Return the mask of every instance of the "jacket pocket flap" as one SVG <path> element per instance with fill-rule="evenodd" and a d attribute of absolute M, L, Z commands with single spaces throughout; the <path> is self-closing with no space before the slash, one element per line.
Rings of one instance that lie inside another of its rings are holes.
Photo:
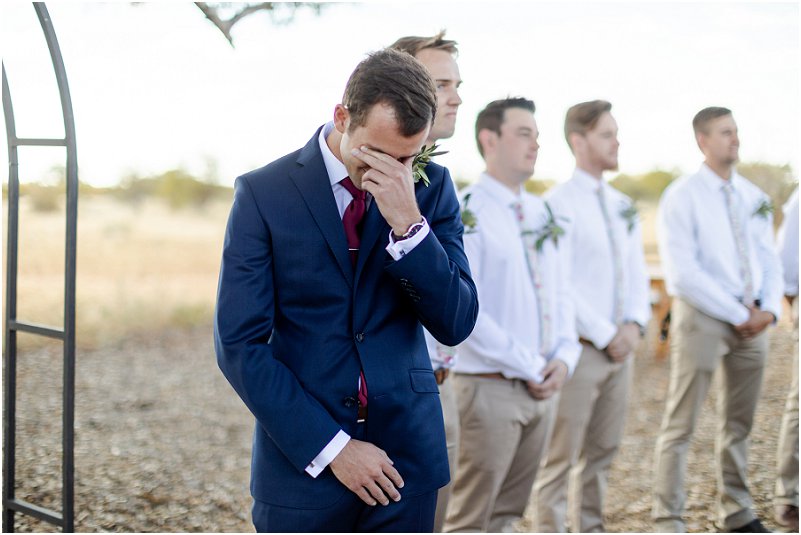
<path fill-rule="evenodd" d="M 416 392 L 421 393 L 438 393 L 439 391 L 433 371 L 420 369 L 414 369 L 409 371 L 412 389 Z"/>

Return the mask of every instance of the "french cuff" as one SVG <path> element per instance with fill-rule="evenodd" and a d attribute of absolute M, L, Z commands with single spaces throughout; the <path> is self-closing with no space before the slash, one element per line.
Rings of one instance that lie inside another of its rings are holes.
<path fill-rule="evenodd" d="M 603 322 L 594 327 L 592 331 L 585 334 L 580 333 L 581 337 L 586 339 L 593 343 L 596 348 L 602 350 L 608 346 L 617 333 L 617 328 L 612 322 Z"/>
<path fill-rule="evenodd" d="M 395 241 L 392 229 L 389 233 L 389 242 L 386 248 L 386 250 L 396 262 L 409 253 L 426 238 L 430 231 L 430 227 L 426 219 L 423 217 L 423 226 L 417 233 L 407 239 L 399 241 Z"/>
<path fill-rule="evenodd" d="M 726 319 L 730 324 L 736 326 L 741 324 L 747 321 L 750 317 L 750 312 L 748 308 L 738 302 L 735 307 L 730 310 Z"/>
<path fill-rule="evenodd" d="M 317 456 L 312 461 L 306 468 L 305 471 L 314 478 L 315 478 L 324 470 L 343 449 L 351 437 L 341 429 L 335 436 Z"/>

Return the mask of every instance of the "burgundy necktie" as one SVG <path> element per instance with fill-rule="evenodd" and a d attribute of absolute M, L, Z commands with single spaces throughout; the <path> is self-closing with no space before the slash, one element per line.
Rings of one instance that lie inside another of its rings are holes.
<path fill-rule="evenodd" d="M 363 219 L 366 209 L 366 192 L 357 188 L 348 176 L 340 182 L 353 197 L 352 201 L 346 208 L 343 215 L 343 223 L 349 249 L 352 265 L 356 266 L 360 244 L 361 223 Z"/>
<path fill-rule="evenodd" d="M 348 244 L 349 251 L 352 264 L 355 268 L 357 262 L 360 243 L 361 224 L 366 210 L 366 192 L 357 188 L 348 176 L 339 182 L 354 198 L 346 208 L 343 215 L 343 224 Z M 366 407 L 368 402 L 367 393 L 367 386 L 363 371 L 360 371 L 360 376 L 358 396 L 359 403 L 362 407 Z"/>

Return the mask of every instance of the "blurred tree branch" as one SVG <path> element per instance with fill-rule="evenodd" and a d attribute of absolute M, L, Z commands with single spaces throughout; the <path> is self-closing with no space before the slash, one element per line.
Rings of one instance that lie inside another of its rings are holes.
<path fill-rule="evenodd" d="M 296 12 L 300 8 L 307 7 L 319 14 L 322 8 L 322 4 L 317 2 L 272 2 L 250 3 L 227 2 L 217 3 L 195 2 L 196 6 L 201 10 L 208 20 L 216 26 L 226 38 L 231 46 L 235 47 L 231 33 L 231 29 L 237 22 L 250 15 L 262 11 L 267 11 L 275 24 L 289 23 L 293 20 Z M 282 19 L 278 19 L 278 11 L 288 11 L 288 15 Z"/>

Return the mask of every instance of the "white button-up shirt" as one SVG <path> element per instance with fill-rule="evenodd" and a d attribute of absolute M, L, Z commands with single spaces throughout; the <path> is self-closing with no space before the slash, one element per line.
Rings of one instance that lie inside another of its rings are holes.
<path fill-rule="evenodd" d="M 508 378 L 542 381 L 541 371 L 550 359 L 557 358 L 563 361 L 572 375 L 582 349 L 575 330 L 574 310 L 561 254 L 549 238 L 544 243 L 536 261 L 543 284 L 542 291 L 550 306 L 552 346 L 541 355 L 538 302 L 528 267 L 526 253 L 513 203 L 521 202 L 528 229 L 537 232 L 547 221 L 547 211 L 543 200 L 526 192 L 517 195 L 490 175 L 483 173 L 478 183 L 463 192 L 471 194 L 468 207 L 478 219 L 475 232 L 464 235 L 465 249 L 477 289 L 480 306 L 476 325 L 471 335 L 458 348 L 459 358 L 453 370 L 463 373 L 501 373 Z"/>
<path fill-rule="evenodd" d="M 611 226 L 621 259 L 622 269 L 623 321 L 633 321 L 645 327 L 650 319 L 649 282 L 644 256 L 639 217 L 627 216 L 626 211 L 632 207 L 632 200 L 602 180 L 597 179 L 580 169 L 576 169 L 570 180 L 555 187 L 546 197 L 557 215 L 563 218 L 560 223 L 565 229 L 564 245 L 559 243 L 570 263 L 570 280 L 575 301 L 577 329 L 579 336 L 592 342 L 599 350 L 607 347 L 619 329 L 614 320 L 615 290 L 616 281 L 613 254 L 606 223 L 599 200 L 599 188 L 603 188 L 603 193 Z"/>
<path fill-rule="evenodd" d="M 677 179 L 664 192 L 659 204 L 658 225 L 659 249 L 666 280 L 666 287 L 670 295 L 681 297 L 706 314 L 737 326 L 749 319 L 749 309 L 740 302 L 743 297 L 745 285 L 740 269 L 740 260 L 727 209 L 723 188 L 727 181 L 717 175 L 705 163 L 697 173 Z M 781 264 L 773 242 L 772 215 L 758 213 L 759 206 L 769 201 L 767 195 L 734 171 L 731 178 L 734 208 L 741 224 L 748 252 L 748 260 L 753 283 L 754 298 L 761 300 L 761 309 L 771 312 L 779 319 L 783 285 Z"/>
<path fill-rule="evenodd" d="M 790 296 L 797 296 L 799 292 L 799 193 L 797 187 L 783 209 L 784 218 L 778 236 L 779 249 L 784 273 L 784 294 Z"/>

